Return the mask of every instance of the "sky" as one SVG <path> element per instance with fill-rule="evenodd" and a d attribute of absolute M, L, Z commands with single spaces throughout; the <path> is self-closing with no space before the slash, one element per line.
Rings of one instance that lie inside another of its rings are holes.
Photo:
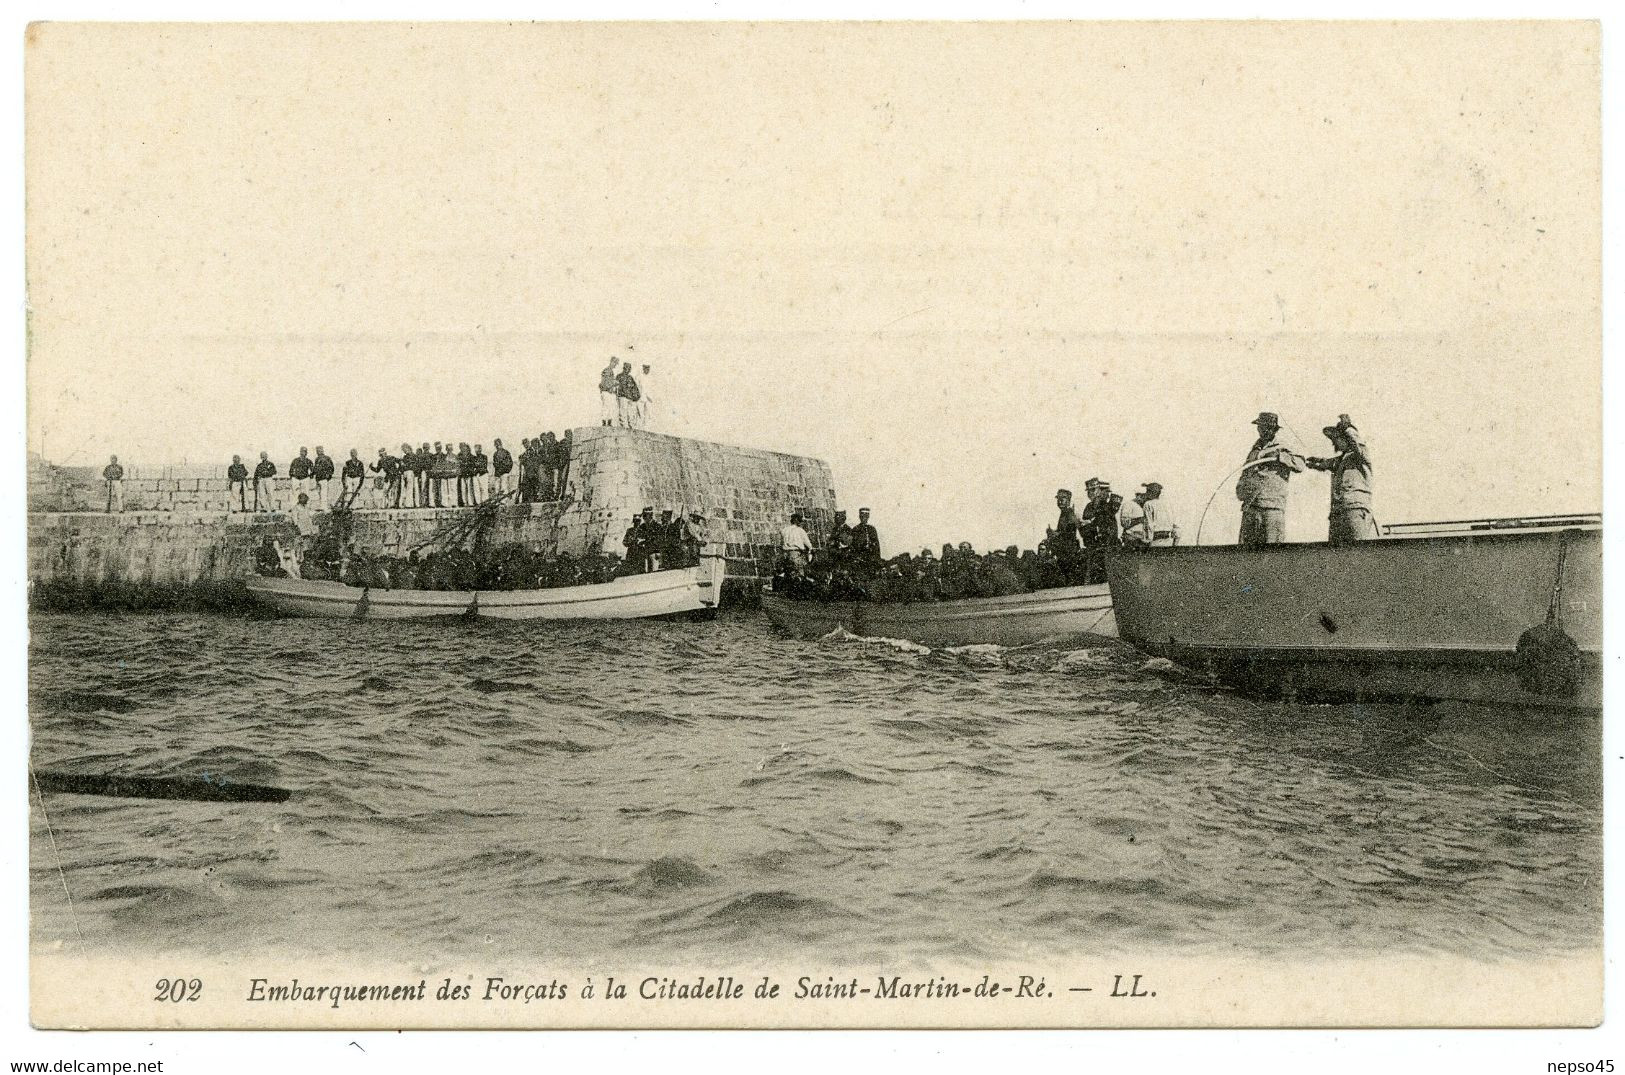
<path fill-rule="evenodd" d="M 1054 515 L 1053 492 L 1099 474 L 1121 491 L 1159 480 L 1187 538 L 1233 541 L 1238 512 L 1230 489 L 1261 409 L 1280 412 L 1291 446 L 1326 452 L 1320 428 L 1350 413 L 1373 446 L 1379 522 L 1601 510 L 1599 67 L 1597 29 L 1581 24 L 1444 24 L 1179 23 L 35 26 L 26 49 L 30 449 L 61 463 L 214 461 L 320 443 L 333 452 L 442 439 L 490 442 L 596 422 L 598 371 L 611 354 L 649 363 L 656 430 L 827 459 L 843 507 L 870 506 L 887 546 L 1034 544 Z M 1295 478 L 1288 535 L 1307 541 L 1325 534 L 1326 476 Z"/>

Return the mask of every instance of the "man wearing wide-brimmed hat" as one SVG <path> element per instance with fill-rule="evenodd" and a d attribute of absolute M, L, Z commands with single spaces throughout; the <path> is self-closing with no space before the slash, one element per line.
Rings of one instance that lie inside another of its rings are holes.
<path fill-rule="evenodd" d="M 1372 469 L 1368 446 L 1348 415 L 1342 414 L 1336 425 L 1323 427 L 1323 433 L 1331 442 L 1336 454 L 1329 457 L 1312 457 L 1304 460 L 1309 468 L 1331 473 L 1329 540 L 1334 546 L 1379 537 L 1372 510 Z"/>
<path fill-rule="evenodd" d="M 1304 471 L 1304 460 L 1277 441 L 1281 423 L 1274 412 L 1261 412 L 1253 422 L 1257 429 L 1257 438 L 1247 457 L 1236 486 L 1236 495 L 1242 506 L 1242 518 L 1238 542 L 1246 547 L 1280 543 L 1285 540 L 1285 513 L 1289 480 L 1292 473 Z"/>

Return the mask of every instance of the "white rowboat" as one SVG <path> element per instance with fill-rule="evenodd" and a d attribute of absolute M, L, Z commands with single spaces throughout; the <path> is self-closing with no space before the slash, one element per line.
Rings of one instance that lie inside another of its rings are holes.
<path fill-rule="evenodd" d="M 286 615 L 340 618 L 401 619 L 472 616 L 489 618 L 575 620 L 649 618 L 713 613 L 720 603 L 725 561 L 720 557 L 703 557 L 699 566 L 626 576 L 599 584 L 531 590 L 493 591 L 449 591 L 352 587 L 335 581 L 256 577 L 246 580 L 247 591 L 257 601 Z"/>
<path fill-rule="evenodd" d="M 820 638 L 838 628 L 854 635 L 902 639 L 930 646 L 993 644 L 1005 646 L 1026 645 L 1048 639 L 1080 635 L 1115 638 L 1117 631 L 1108 585 L 1061 587 L 1014 595 L 941 601 L 886 602 L 793 600 L 767 592 L 762 597 L 763 610 L 775 625 L 801 638 Z"/>

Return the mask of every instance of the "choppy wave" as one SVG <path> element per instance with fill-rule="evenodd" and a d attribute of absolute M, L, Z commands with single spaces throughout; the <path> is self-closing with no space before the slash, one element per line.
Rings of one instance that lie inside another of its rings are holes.
<path fill-rule="evenodd" d="M 950 960 L 1035 951 L 1173 950 L 1309 954 L 1445 950 L 1490 959 L 1593 946 L 1601 933 L 1599 720 L 1444 705 L 1429 709 L 1263 705 L 1233 696 L 1174 666 L 1108 643 L 933 648 L 836 632 L 821 643 L 785 640 L 745 613 L 710 624 L 386 624 L 184 616 L 34 617 L 30 677 L 34 764 L 40 768 L 269 783 L 295 791 L 280 805 L 105 800 L 50 793 L 32 815 L 31 880 L 37 938 L 145 948 L 282 946 L 437 955 L 503 950 L 536 958 L 865 955 Z"/>

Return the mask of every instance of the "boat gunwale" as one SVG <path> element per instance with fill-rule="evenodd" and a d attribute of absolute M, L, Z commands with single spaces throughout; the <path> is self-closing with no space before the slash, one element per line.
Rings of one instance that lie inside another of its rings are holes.
<path fill-rule="evenodd" d="M 1118 546 L 1108 549 L 1107 564 L 1117 559 L 1190 555 L 1195 552 L 1254 556 L 1275 554 L 1279 550 L 1317 549 L 1336 550 L 1340 553 L 1360 549 L 1381 547 L 1393 543 L 1447 543 L 1549 539 L 1554 535 L 1573 534 L 1602 534 L 1602 523 L 1567 526 L 1537 527 L 1441 533 L 1390 534 L 1351 543 L 1335 545 L 1329 541 L 1298 542 L 1286 541 L 1260 546 L 1249 546 L 1232 543 L 1204 545 L 1156 546 Z"/>
<path fill-rule="evenodd" d="M 846 610 L 862 607 L 869 619 L 950 621 L 994 615 L 1004 616 L 1057 613 L 1062 611 L 1103 610 L 1113 607 L 1109 586 L 1102 583 L 1083 586 L 1060 587 L 1020 594 L 956 599 L 948 601 L 905 601 L 893 602 L 862 600 L 822 601 L 794 599 L 765 590 L 760 594 L 764 604 L 770 602 L 776 607 Z M 1100 604 L 1079 609 L 1066 609 L 1056 606 L 1087 599 L 1103 599 Z M 807 618 L 815 617 L 818 613 L 808 613 Z"/>
<path fill-rule="evenodd" d="M 245 580 L 246 589 L 263 595 L 322 602 L 352 604 L 365 596 L 369 602 L 399 608 L 444 609 L 453 614 L 461 614 L 477 606 L 507 609 L 581 604 L 612 600 L 642 599 L 681 590 L 714 588 L 716 582 L 702 566 L 647 573 L 581 586 L 505 591 L 460 591 L 356 587 L 337 581 L 256 576 Z M 658 586 L 622 587 L 615 593 L 587 593 L 631 579 L 649 579 L 661 575 L 683 575 L 684 579 L 672 579 Z M 434 600 L 415 600 L 402 595 L 436 595 Z M 519 598 L 542 594 L 549 595 L 545 600 Z M 278 584 L 303 584 L 296 589 L 281 588 Z M 323 590 L 311 591 L 303 587 L 321 585 Z M 573 593 L 579 596 L 552 596 Z"/>

